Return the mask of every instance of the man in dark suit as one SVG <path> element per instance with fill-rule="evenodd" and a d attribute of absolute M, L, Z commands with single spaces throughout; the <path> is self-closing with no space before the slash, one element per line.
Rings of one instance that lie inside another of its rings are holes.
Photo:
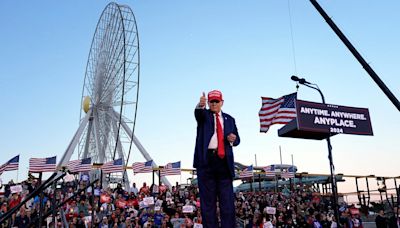
<path fill-rule="evenodd" d="M 234 118 L 227 114 L 221 111 L 224 102 L 221 91 L 215 90 L 208 93 L 208 103 L 209 109 L 206 109 L 207 100 L 204 91 L 195 110 L 195 116 L 197 123 L 197 133 L 193 167 L 197 169 L 198 184 L 200 192 L 200 204 L 203 222 L 202 223 L 205 228 L 213 228 L 220 227 L 217 218 L 217 197 L 219 204 L 219 211 L 221 222 L 221 227 L 226 228 L 231 228 L 235 227 L 235 215 L 233 187 L 232 183 L 234 175 L 234 159 L 232 147 L 239 144 L 240 140 Z"/>

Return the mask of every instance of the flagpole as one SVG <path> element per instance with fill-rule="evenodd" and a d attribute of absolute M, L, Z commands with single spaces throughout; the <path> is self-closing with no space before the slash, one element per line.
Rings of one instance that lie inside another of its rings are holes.
<path fill-rule="evenodd" d="M 296 189 L 295 175 L 294 164 L 293 158 L 293 154 L 291 154 L 292 164 L 293 179 L 293 188 Z"/>
<path fill-rule="evenodd" d="M 39 196 L 39 227 L 41 227 L 42 220 L 43 210 L 43 191 L 42 191 Z M 39 172 L 39 187 L 42 183 L 42 172 Z"/>
<path fill-rule="evenodd" d="M 259 191 L 261 191 L 261 183 L 260 178 L 258 179 L 259 185 Z M 254 154 L 255 158 L 255 166 L 257 166 L 257 158 L 256 154 Z M 254 165 L 253 168 L 253 183 L 255 178 L 254 177 Z"/>
<path fill-rule="evenodd" d="M 252 171 L 252 183 L 251 183 L 253 191 L 255 192 L 255 189 L 253 188 L 254 178 L 254 166 L 252 165 L 253 170 Z"/>
<path fill-rule="evenodd" d="M 282 166 L 283 162 L 282 164 L 282 158 L 281 145 L 279 145 L 280 158 L 280 162 L 281 166 L 280 169 L 280 176 L 282 179 Z"/>

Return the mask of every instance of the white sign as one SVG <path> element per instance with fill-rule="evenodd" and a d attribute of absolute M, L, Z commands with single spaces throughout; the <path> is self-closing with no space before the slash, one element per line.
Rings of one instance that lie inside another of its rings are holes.
<path fill-rule="evenodd" d="M 274 207 L 266 207 L 267 214 L 276 214 L 276 208 Z"/>
<path fill-rule="evenodd" d="M 143 201 L 140 201 L 139 204 L 139 209 L 142 209 L 147 207 L 149 205 L 145 205 L 147 204 Z"/>
<path fill-rule="evenodd" d="M 153 188 L 153 193 L 159 193 L 159 187 L 156 185 L 154 185 Z"/>
<path fill-rule="evenodd" d="M 184 213 L 193 213 L 193 206 L 191 205 L 186 205 L 188 206 L 183 206 L 182 211 Z"/>
<path fill-rule="evenodd" d="M 202 224 L 196 223 L 195 222 L 193 228 L 203 228 Z"/>
<path fill-rule="evenodd" d="M 84 181 L 88 181 L 89 180 L 89 176 L 87 174 L 83 174 L 81 177 L 82 180 Z"/>
<path fill-rule="evenodd" d="M 16 186 L 12 186 L 10 187 L 11 193 L 18 193 L 23 191 L 21 190 L 23 190 L 21 185 L 14 185 Z"/>
<path fill-rule="evenodd" d="M 74 175 L 70 174 L 68 174 L 63 178 L 65 182 L 70 182 L 74 181 L 75 178 Z"/>
<path fill-rule="evenodd" d="M 264 222 L 263 227 L 264 228 L 273 228 L 273 224 L 269 221 L 268 222 Z"/>
<path fill-rule="evenodd" d="M 143 200 L 143 201 L 145 204 L 146 205 L 154 205 L 154 198 L 152 197 L 145 197 Z"/>
<path fill-rule="evenodd" d="M 155 204 L 155 206 L 162 206 L 163 200 L 157 200 Z"/>
<path fill-rule="evenodd" d="M 156 211 L 160 211 L 161 209 L 161 207 L 159 206 L 155 206 L 154 210 Z"/>
<path fill-rule="evenodd" d="M 85 216 L 84 219 L 85 221 L 90 222 L 92 221 L 92 217 L 90 216 Z"/>

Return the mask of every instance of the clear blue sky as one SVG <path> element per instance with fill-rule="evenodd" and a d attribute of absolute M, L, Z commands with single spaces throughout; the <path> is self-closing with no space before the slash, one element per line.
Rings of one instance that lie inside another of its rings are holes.
<path fill-rule="evenodd" d="M 242 142 L 235 150 L 235 159 L 245 164 L 252 164 L 256 153 L 259 166 L 279 162 L 279 144 L 282 148 L 284 163 L 290 163 L 291 153 L 300 172 L 329 173 L 326 142 L 295 139 L 279 138 L 276 131 L 282 126 L 273 126 L 267 134 L 259 133 L 258 112 L 261 106 L 260 96 L 278 97 L 295 91 L 295 85 L 290 79 L 291 74 L 296 74 L 318 84 L 324 93 L 328 103 L 369 108 L 373 126 L 374 136 L 339 135 L 332 138 L 333 156 L 337 173 L 355 174 L 400 175 L 398 168 L 400 145 L 398 129 L 400 125 L 400 113 L 385 96 L 308 1 L 283 0 L 277 1 L 231 1 L 125 1 L 134 11 L 139 29 L 141 57 L 140 97 L 138 110 L 136 135 L 159 165 L 181 160 L 183 167 L 191 169 L 196 127 L 193 110 L 202 92 L 218 89 L 223 92 L 225 100 L 223 110 L 236 118 Z M 29 157 L 62 156 L 78 126 L 81 94 L 86 63 L 94 30 L 101 13 L 108 1 L 8 1 L 0 1 L 0 83 L 1 123 L 0 140 L 1 165 L 16 154 L 21 154 L 19 179 L 26 177 Z M 320 0 L 319 2 L 396 96 L 400 100 L 400 29 L 400 3 L 396 1 L 334 1 Z M 320 102 L 320 97 L 316 91 L 301 87 L 298 93 L 299 99 Z M 289 10 L 290 5 L 295 54 L 292 49 Z M 130 162 L 144 160 L 136 149 Z M 16 176 L 14 171 L 0 177 L 5 181 Z"/>

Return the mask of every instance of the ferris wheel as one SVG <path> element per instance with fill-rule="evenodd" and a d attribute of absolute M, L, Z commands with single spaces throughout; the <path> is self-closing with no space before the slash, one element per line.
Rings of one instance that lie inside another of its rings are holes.
<path fill-rule="evenodd" d="M 93 163 L 103 163 L 121 158 L 127 167 L 132 151 L 133 143 L 146 160 L 153 160 L 136 137 L 134 133 L 138 105 L 140 65 L 139 39 L 135 17 L 130 7 L 113 3 L 109 3 L 102 13 L 97 25 L 92 41 L 86 68 L 84 83 L 82 91 L 82 105 L 79 127 L 58 166 L 65 166 L 73 154 L 77 153 L 79 159 L 91 157 Z M 129 186 L 129 181 L 126 171 L 122 173 L 115 173 L 107 179 L 118 182 L 123 182 Z M 167 179 L 163 177 L 162 182 L 170 185 Z M 153 161 L 153 166 L 157 165 Z"/>

